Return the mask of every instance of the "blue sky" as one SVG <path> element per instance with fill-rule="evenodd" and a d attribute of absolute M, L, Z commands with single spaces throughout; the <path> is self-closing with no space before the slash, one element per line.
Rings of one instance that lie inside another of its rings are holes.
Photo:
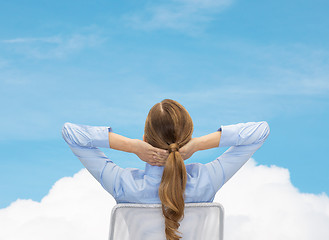
<path fill-rule="evenodd" d="M 135 1 L 12 1 L 0 2 L 0 104 L 1 108 L 0 151 L 0 208 L 4 208 L 18 198 L 40 200 L 57 180 L 66 176 L 71 176 L 82 168 L 82 164 L 72 153 L 61 136 L 61 127 L 66 122 L 105 126 L 111 126 L 115 132 L 131 138 L 142 138 L 145 119 L 150 107 L 165 98 L 171 98 L 183 104 L 191 114 L 195 126 L 194 137 L 216 131 L 220 125 L 251 121 L 267 121 L 272 131 L 265 144 L 252 157 L 260 164 L 281 166 L 289 169 L 292 183 L 302 192 L 315 193 L 329 193 L 327 144 L 329 112 L 329 21 L 327 1 L 217 1 L 213 0 Z M 143 168 L 144 164 L 134 155 L 106 149 L 105 153 L 120 166 Z M 213 149 L 197 153 L 188 162 L 210 162 L 227 149 Z"/>

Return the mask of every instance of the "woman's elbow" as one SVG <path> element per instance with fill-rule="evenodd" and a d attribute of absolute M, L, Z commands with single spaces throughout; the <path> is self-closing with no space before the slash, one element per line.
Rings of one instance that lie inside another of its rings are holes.
<path fill-rule="evenodd" d="M 261 124 L 262 129 L 262 133 L 260 138 L 260 142 L 264 142 L 266 140 L 270 133 L 270 129 L 269 125 L 266 121 L 262 121 L 262 126 Z"/>
<path fill-rule="evenodd" d="M 65 141 L 69 144 L 72 145 L 72 142 L 69 134 L 70 124 L 72 123 L 67 122 L 63 124 L 62 129 L 62 136 Z"/>

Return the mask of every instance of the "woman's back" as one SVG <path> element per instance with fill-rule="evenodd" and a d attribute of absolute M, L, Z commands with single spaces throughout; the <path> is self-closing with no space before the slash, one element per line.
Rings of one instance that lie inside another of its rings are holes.
<path fill-rule="evenodd" d="M 127 168 L 122 170 L 122 174 L 125 178 L 121 183 L 121 187 L 117 190 L 115 198 L 118 203 L 161 203 L 158 195 L 158 191 L 164 167 L 154 166 L 146 163 L 145 170 Z M 187 180 L 185 192 L 185 202 L 212 202 L 216 192 L 214 191 L 208 171 L 205 165 L 200 163 L 186 164 Z"/>

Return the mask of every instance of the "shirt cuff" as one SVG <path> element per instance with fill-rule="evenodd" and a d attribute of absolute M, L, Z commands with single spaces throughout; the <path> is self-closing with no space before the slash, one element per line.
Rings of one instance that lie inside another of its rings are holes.
<path fill-rule="evenodd" d="M 109 132 L 112 132 L 112 128 L 110 127 L 92 127 L 94 128 L 92 129 L 97 131 L 93 132 L 92 137 L 91 135 L 93 145 L 94 147 L 109 148 L 110 148 L 109 143 Z"/>
<path fill-rule="evenodd" d="M 237 145 L 238 139 L 239 124 L 235 124 L 231 125 L 224 125 L 226 126 L 221 125 L 221 135 L 220 142 L 218 147 L 222 147 L 233 146 Z"/>

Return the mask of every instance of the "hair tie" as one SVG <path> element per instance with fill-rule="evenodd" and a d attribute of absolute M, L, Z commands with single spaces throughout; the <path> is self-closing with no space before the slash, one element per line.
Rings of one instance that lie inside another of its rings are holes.
<path fill-rule="evenodd" d="M 169 153 L 174 152 L 179 150 L 179 147 L 177 143 L 173 143 L 171 144 L 170 144 L 168 149 L 169 151 Z"/>

